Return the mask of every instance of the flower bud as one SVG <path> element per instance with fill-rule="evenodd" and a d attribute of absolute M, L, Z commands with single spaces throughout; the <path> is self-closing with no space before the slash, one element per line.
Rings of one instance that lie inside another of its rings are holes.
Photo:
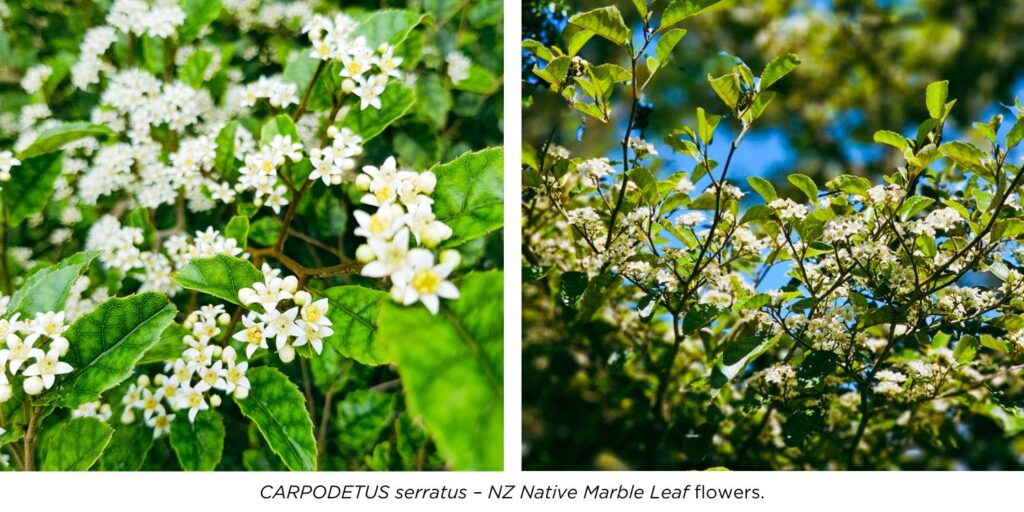
<path fill-rule="evenodd" d="M 329 137 L 334 138 L 338 136 L 339 133 L 339 129 L 334 125 L 330 125 L 332 126 L 328 127 L 327 134 Z"/>
<path fill-rule="evenodd" d="M 226 325 L 231 322 L 231 317 L 228 313 L 223 313 L 219 315 L 217 320 L 220 325 Z"/>
<path fill-rule="evenodd" d="M 220 396 L 221 395 L 214 394 L 210 396 L 210 403 L 212 407 L 218 407 L 222 404 L 222 400 Z"/>
<path fill-rule="evenodd" d="M 230 346 L 226 346 L 228 347 L 224 347 L 221 355 L 221 359 L 225 361 L 234 362 L 237 358 L 237 353 L 235 349 Z"/>
<path fill-rule="evenodd" d="M 293 361 L 296 355 L 295 350 L 291 345 L 285 344 L 278 351 L 278 355 L 281 361 L 285 363 L 289 363 Z"/>
<path fill-rule="evenodd" d="M 138 377 L 137 382 L 138 386 L 141 387 L 148 387 L 151 383 L 150 379 L 147 375 L 143 374 Z"/>
<path fill-rule="evenodd" d="M 421 230 L 420 234 L 421 240 L 424 246 L 430 248 L 434 248 L 442 241 L 441 234 L 438 229 L 436 222 L 428 225 Z"/>
<path fill-rule="evenodd" d="M 61 357 L 65 356 L 69 348 L 69 343 L 67 339 L 63 338 L 58 338 L 51 343 L 51 349 L 56 349 Z"/>
<path fill-rule="evenodd" d="M 293 301 L 297 306 L 303 306 L 311 302 L 312 298 L 309 292 L 304 291 L 300 291 L 295 294 Z"/>
<path fill-rule="evenodd" d="M 240 386 L 236 387 L 233 394 L 236 399 L 244 399 L 248 397 L 249 393 L 249 389 Z"/>
<path fill-rule="evenodd" d="M 250 304 L 255 301 L 257 293 L 251 288 L 243 288 L 238 291 L 239 298 L 242 304 Z M 185 328 L 190 328 L 187 324 Z"/>
<path fill-rule="evenodd" d="M 355 88 L 357 84 L 354 80 L 350 79 L 345 79 L 342 84 L 342 88 L 343 92 L 347 93 L 351 93 Z"/>
<path fill-rule="evenodd" d="M 158 386 L 162 386 L 166 381 L 167 377 L 165 375 L 161 374 L 157 374 L 153 379 L 154 383 Z"/>
<path fill-rule="evenodd" d="M 400 288 L 397 286 L 393 286 L 390 291 L 390 294 L 393 300 L 400 303 L 404 301 L 404 289 Z"/>
<path fill-rule="evenodd" d="M 372 183 L 372 179 L 368 175 L 364 174 L 359 174 L 356 178 L 355 183 L 358 190 L 363 191 L 368 191 Z"/>
<path fill-rule="evenodd" d="M 131 408 L 126 408 L 121 415 L 120 420 L 122 424 L 129 424 L 134 422 L 135 418 L 135 414 Z"/>
<path fill-rule="evenodd" d="M 331 177 L 330 175 L 330 180 L 333 185 L 340 185 L 342 182 L 342 176 L 340 175 L 332 175 Z"/>
<path fill-rule="evenodd" d="M 356 257 L 359 262 L 364 264 L 373 261 L 376 257 L 372 249 L 366 244 L 361 244 L 356 251 Z"/>
<path fill-rule="evenodd" d="M 12 386 L 8 383 L 2 383 L 0 386 L 0 403 L 6 402 L 12 397 L 13 393 Z"/>
<path fill-rule="evenodd" d="M 289 293 L 293 294 L 297 291 L 298 285 L 298 279 L 294 276 L 287 276 L 282 280 L 281 289 Z"/>
<path fill-rule="evenodd" d="M 436 186 L 436 176 L 431 171 L 426 171 L 417 175 L 414 180 L 414 184 L 417 190 L 418 191 L 423 194 L 428 195 L 432 194 Z"/>
<path fill-rule="evenodd" d="M 31 395 L 37 395 L 41 393 L 44 389 L 44 384 L 41 378 L 37 376 L 25 377 L 23 384 L 23 388 L 26 394 Z"/>
<path fill-rule="evenodd" d="M 441 252 L 439 259 L 441 264 L 449 267 L 453 269 L 457 267 L 461 261 L 461 254 L 455 250 L 450 249 Z"/>

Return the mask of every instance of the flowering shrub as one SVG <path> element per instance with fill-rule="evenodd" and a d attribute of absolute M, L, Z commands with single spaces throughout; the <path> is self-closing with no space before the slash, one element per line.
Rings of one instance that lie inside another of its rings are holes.
<path fill-rule="evenodd" d="M 311 1 L 282 3 L 253 0 L 113 0 L 104 12 L 82 8 L 91 25 L 72 24 L 60 39 L 19 48 L 17 97 L 0 116 L 16 116 L 17 131 L 0 130 L 0 469 L 56 470 L 221 469 L 499 469 L 502 461 L 502 157 L 500 123 L 501 2 L 416 2 L 404 9 L 337 8 Z M 59 22 L 66 14 L 31 2 L 0 9 L 4 30 L 20 31 L 19 23 Z"/>
<path fill-rule="evenodd" d="M 557 144 L 558 129 L 545 129 L 550 137 L 524 145 L 524 336 L 527 467 L 758 468 L 949 468 L 972 463 L 971 451 L 1001 451 L 988 456 L 1005 467 L 1018 467 L 1024 412 L 1021 249 L 1017 240 L 1024 232 L 1019 195 L 1024 174 L 1011 155 L 1024 137 L 1024 108 L 1019 104 L 959 135 L 945 125 L 957 102 L 949 96 L 947 82 L 934 82 L 921 90 L 929 116 L 910 135 L 880 130 L 874 140 L 902 153 L 902 162 L 876 183 L 857 175 L 841 175 L 822 184 L 803 174 L 790 174 L 785 196 L 770 181 L 756 176 L 742 182 L 729 173 L 744 139 L 777 95 L 773 88 L 801 63 L 796 54 L 773 56 L 759 74 L 738 59 L 729 71 L 706 82 L 722 103 L 697 107 L 692 120 L 666 133 L 648 133 L 654 109 L 643 101 L 647 89 L 673 86 L 658 80 L 658 71 L 674 64 L 674 48 L 687 32 L 677 24 L 718 3 L 714 0 L 648 3 L 634 0 L 637 22 L 631 29 L 615 5 L 571 15 L 560 45 L 527 40 L 523 47 L 541 61 L 532 72 L 586 124 L 607 123 L 617 145 L 611 154 L 586 152 L 587 146 L 604 147 L 580 131 L 583 151 L 575 154 Z M 599 38 L 618 48 L 619 60 L 589 63 L 580 52 Z M 650 141 L 655 136 L 693 163 L 677 170 Z M 597 425 L 588 432 L 562 430 L 561 423 L 584 424 L 590 417 Z M 625 98 L 626 109 L 612 108 L 615 95 Z M 709 155 L 724 144 L 724 162 Z M 576 411 L 599 410 L 582 419 Z M 725 125 L 734 137 L 722 140 Z"/>

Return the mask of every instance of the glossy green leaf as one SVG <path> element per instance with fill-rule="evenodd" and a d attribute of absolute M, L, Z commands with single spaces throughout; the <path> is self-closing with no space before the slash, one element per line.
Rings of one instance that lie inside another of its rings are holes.
<path fill-rule="evenodd" d="M 747 178 L 748 183 L 754 191 L 758 193 L 765 201 L 766 203 L 770 203 L 778 198 L 777 192 L 771 182 L 763 178 L 752 176 Z"/>
<path fill-rule="evenodd" d="M 412 108 L 414 104 L 414 93 L 407 85 L 397 82 L 392 82 L 385 90 L 381 97 L 381 108 L 377 109 L 369 106 L 365 109 L 361 109 L 357 99 L 351 110 L 342 121 L 341 125 L 351 129 L 365 140 L 374 138 L 396 121 L 406 115 Z"/>
<path fill-rule="evenodd" d="M 63 167 L 63 152 L 53 152 L 30 158 L 22 159 L 22 164 L 11 169 L 11 179 L 3 183 L 1 194 L 3 206 L 7 211 L 8 223 L 12 226 L 17 226 L 24 220 L 42 211 L 52 197 L 54 184 L 61 174 Z"/>
<path fill-rule="evenodd" d="M 663 31 L 667 29 L 689 17 L 693 16 L 718 3 L 721 0 L 672 0 L 662 15 L 659 31 Z"/>
<path fill-rule="evenodd" d="M 503 462 L 503 285 L 501 272 L 469 273 L 459 283 L 461 298 L 454 301 L 443 301 L 440 313 L 432 316 L 424 307 L 405 307 L 392 303 L 385 304 L 379 324 L 380 336 L 390 344 L 395 355 L 410 410 L 422 416 L 424 424 L 442 454 L 455 470 L 501 470 Z"/>
<path fill-rule="evenodd" d="M 250 228 L 250 222 L 247 216 L 233 216 L 225 227 L 224 236 L 236 240 L 239 247 L 243 248 L 243 249 L 247 247 L 248 236 Z"/>
<path fill-rule="evenodd" d="M 172 323 L 161 333 L 159 341 L 148 350 L 138 364 L 144 364 L 169 361 L 181 357 L 183 352 L 187 347 L 184 341 L 184 337 L 191 334 L 191 331 L 176 323 Z"/>
<path fill-rule="evenodd" d="M 179 3 L 185 12 L 186 17 L 184 23 L 178 28 L 178 45 L 182 46 L 189 43 L 198 37 L 212 22 L 218 18 L 222 7 L 221 0 L 180 0 Z"/>
<path fill-rule="evenodd" d="M 296 126 L 290 116 L 284 114 L 280 114 L 266 122 L 261 129 L 260 144 L 265 146 L 271 143 L 275 136 L 282 136 L 291 138 L 292 143 L 301 142 Z"/>
<path fill-rule="evenodd" d="M 298 387 L 277 369 L 269 367 L 257 367 L 249 370 L 246 375 L 251 384 L 251 393 L 246 399 L 235 399 L 241 412 L 255 424 L 273 452 L 277 454 L 288 468 L 294 471 L 312 471 L 317 469 L 317 446 L 313 434 L 313 425 L 306 408 L 305 400 Z"/>
<path fill-rule="evenodd" d="M 210 409 L 198 412 L 193 423 L 189 421 L 187 411 L 183 410 L 176 414 L 170 429 L 170 442 L 183 469 L 187 471 L 213 471 L 221 460 L 224 447 L 225 437 L 225 428 L 221 416 L 217 411 Z"/>
<path fill-rule="evenodd" d="M 45 457 L 41 466 L 43 471 L 85 471 L 90 469 L 97 461 L 110 441 L 114 430 L 108 425 L 93 418 L 75 418 L 57 425 L 46 444 Z"/>
<path fill-rule="evenodd" d="M 336 424 L 339 433 L 338 440 L 339 447 L 343 452 L 352 456 L 360 456 L 371 451 L 384 430 L 391 425 L 396 405 L 396 397 L 392 394 L 368 390 L 358 390 L 347 394 L 337 407 Z"/>
<path fill-rule="evenodd" d="M 948 96 L 949 85 L 949 81 L 937 81 L 928 85 L 926 89 L 926 104 L 930 117 L 934 119 L 942 119 L 945 115 L 945 108 Z"/>
<path fill-rule="evenodd" d="M 503 224 L 503 164 L 504 152 L 500 147 L 477 152 L 464 154 L 453 161 L 435 166 L 430 170 L 437 176 L 437 184 L 433 195 L 434 201 L 434 212 L 438 219 L 451 227 L 454 233 L 452 238 L 445 242 L 445 246 L 455 246 L 485 235 L 501 228 Z"/>
<path fill-rule="evenodd" d="M 140 417 L 128 425 L 118 423 L 110 441 L 99 461 L 97 468 L 106 471 L 139 471 L 142 467 L 147 455 L 153 444 L 154 439 L 153 428 L 146 425 Z"/>
<path fill-rule="evenodd" d="M 708 79 L 712 88 L 719 97 L 730 109 L 735 110 L 740 100 L 742 93 L 739 76 L 735 73 L 728 73 L 728 74 L 715 78 L 709 75 Z"/>
<path fill-rule="evenodd" d="M 194 290 L 220 298 L 235 304 L 239 304 L 238 293 L 240 289 L 250 287 L 256 282 L 262 282 L 264 278 L 263 273 L 251 263 L 242 259 L 225 255 L 218 255 L 213 257 L 193 259 L 190 263 L 181 269 L 174 278 L 175 282 L 186 289 Z"/>
<path fill-rule="evenodd" d="M 767 64 L 761 76 L 759 86 L 762 91 L 766 90 L 772 85 L 798 67 L 801 62 L 798 56 L 794 54 L 789 54 L 775 58 Z"/>
<path fill-rule="evenodd" d="M 377 321 L 383 303 L 389 299 L 388 293 L 359 286 L 340 286 L 326 290 L 325 294 L 329 300 L 330 308 L 328 314 L 333 324 L 334 334 L 325 341 L 331 347 L 346 357 L 350 357 L 366 365 L 375 366 L 392 362 L 388 348 L 377 335 Z"/>
<path fill-rule="evenodd" d="M 39 270 L 25 281 L 12 297 L 7 307 L 8 313 L 20 313 L 22 318 L 31 318 L 38 313 L 63 311 L 75 281 L 88 270 L 89 266 L 98 254 L 96 250 L 76 254 L 65 259 L 60 264 Z"/>
<path fill-rule="evenodd" d="M 620 46 L 626 46 L 630 44 L 631 32 L 626 25 L 618 8 L 614 6 L 608 6 L 581 13 L 576 14 L 569 18 L 569 24 L 588 30 Z"/>
<path fill-rule="evenodd" d="M 384 42 L 394 46 L 399 46 L 404 42 L 414 28 L 424 19 L 424 15 L 409 10 L 397 9 L 375 10 L 361 19 L 354 32 L 354 37 L 362 36 L 366 38 L 367 43 L 370 48 L 375 48 Z"/>
<path fill-rule="evenodd" d="M 70 347 L 64 359 L 74 370 L 58 379 L 57 396 L 58 402 L 62 407 L 74 408 L 84 403 L 97 400 L 102 393 L 112 388 L 131 376 L 135 366 L 149 349 L 159 340 L 160 336 L 174 318 L 176 309 L 164 295 L 155 293 L 145 293 L 122 298 L 113 298 L 103 303 L 94 310 L 75 321 L 66 333 Z"/>
<path fill-rule="evenodd" d="M 787 177 L 788 181 L 798 188 L 808 199 L 812 205 L 816 204 L 818 199 L 818 189 L 812 178 L 803 174 L 792 174 Z"/>
<path fill-rule="evenodd" d="M 65 145 L 88 137 L 111 136 L 117 135 L 112 129 L 104 125 L 93 124 L 88 122 L 72 122 L 58 125 L 43 131 L 29 147 L 19 153 L 17 158 L 24 160 L 61 150 Z"/>

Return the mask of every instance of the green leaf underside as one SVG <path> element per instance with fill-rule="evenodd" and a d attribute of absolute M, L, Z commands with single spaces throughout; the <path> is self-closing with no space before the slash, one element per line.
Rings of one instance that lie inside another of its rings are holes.
<path fill-rule="evenodd" d="M 377 334 L 377 321 L 383 303 L 389 299 L 388 293 L 359 286 L 340 286 L 326 290 L 325 294 L 329 300 L 330 308 L 328 315 L 333 324 L 334 334 L 326 340 L 327 344 L 344 356 L 352 358 L 361 363 L 372 366 L 392 363 L 390 351 Z"/>
<path fill-rule="evenodd" d="M 7 220 L 10 226 L 17 226 L 24 220 L 42 211 L 52 196 L 54 183 L 61 174 L 63 167 L 63 152 L 54 152 L 36 157 L 23 159 L 21 164 L 11 170 L 11 179 L 2 185 L 3 206 L 7 212 Z"/>
<path fill-rule="evenodd" d="M 263 273 L 251 263 L 245 260 L 225 255 L 218 255 L 213 257 L 193 259 L 190 263 L 180 270 L 174 279 L 176 283 L 185 288 L 208 294 L 217 297 L 235 304 L 239 304 L 238 291 L 243 288 L 251 287 L 253 283 L 264 280 Z"/>
<path fill-rule="evenodd" d="M 437 185 L 434 192 L 434 212 L 439 220 L 449 225 L 453 231 L 453 237 L 446 242 L 445 246 L 455 246 L 485 235 L 499 229 L 503 224 L 503 149 L 495 148 L 472 153 L 467 153 L 450 162 L 436 166 L 431 169 L 437 177 Z"/>
<path fill-rule="evenodd" d="M 153 429 L 145 424 L 140 418 L 127 425 L 121 424 L 117 425 L 110 442 L 100 458 L 98 468 L 105 471 L 137 471 L 141 469 L 145 461 L 147 455 L 153 444 Z"/>
<path fill-rule="evenodd" d="M 424 424 L 436 442 L 439 449 L 457 470 L 500 470 L 503 463 L 503 343 L 502 272 L 467 274 L 460 283 L 462 298 L 445 302 L 440 313 L 435 316 L 422 307 L 404 307 L 388 302 L 380 314 L 380 336 L 390 344 L 395 355 L 410 409 L 423 417 Z"/>
<path fill-rule="evenodd" d="M 295 384 L 277 369 L 266 367 L 257 367 L 246 373 L 251 385 L 251 393 L 246 399 L 235 399 L 241 412 L 253 421 L 271 448 L 281 459 L 288 468 L 295 471 L 312 471 L 317 469 L 317 448 L 313 433 L 313 426 L 306 408 L 304 397 Z"/>
<path fill-rule="evenodd" d="M 164 295 L 155 293 L 145 293 L 124 298 L 116 298 L 106 301 L 90 313 L 78 319 L 67 332 L 70 348 L 64 360 L 72 366 L 73 371 L 61 379 L 57 394 L 58 403 L 63 407 L 74 408 L 84 403 L 97 400 L 101 394 L 119 384 L 130 376 L 135 366 L 145 353 L 158 341 L 161 334 L 174 318 L 176 309 Z"/>
<path fill-rule="evenodd" d="M 183 469 L 187 471 L 213 471 L 221 460 L 225 438 L 225 428 L 220 414 L 214 410 L 206 410 L 198 412 L 194 422 L 189 422 L 187 411 L 180 411 L 172 422 L 170 430 L 170 442 Z"/>
<path fill-rule="evenodd" d="M 110 441 L 114 430 L 108 425 L 93 418 L 75 418 L 58 425 L 46 444 L 46 454 L 41 468 L 46 471 L 85 471 L 91 468 L 99 458 Z"/>

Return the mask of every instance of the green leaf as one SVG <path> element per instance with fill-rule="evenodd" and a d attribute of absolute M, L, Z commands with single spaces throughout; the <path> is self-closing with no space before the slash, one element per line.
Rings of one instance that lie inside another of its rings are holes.
<path fill-rule="evenodd" d="M 33 318 L 37 313 L 63 311 L 74 283 L 80 276 L 88 270 L 90 264 L 98 254 L 97 250 L 75 254 L 63 260 L 60 264 L 39 270 L 28 279 L 11 298 L 7 308 L 7 313 L 20 313 L 23 319 Z"/>
<path fill-rule="evenodd" d="M 607 6 L 583 13 L 578 13 L 569 18 L 569 23 L 576 26 L 593 32 L 597 35 L 606 39 L 622 47 L 628 46 L 631 42 L 631 32 L 625 23 L 618 8 L 614 6 Z"/>
<path fill-rule="evenodd" d="M 484 67 L 475 64 L 471 66 L 469 74 L 465 79 L 453 84 L 453 88 L 457 90 L 478 94 L 488 94 L 496 90 L 496 87 L 500 85 L 499 77 L 495 73 Z"/>
<path fill-rule="evenodd" d="M 196 415 L 194 423 L 189 421 L 187 411 L 183 410 L 176 414 L 170 429 L 170 443 L 176 454 L 182 468 L 187 471 L 211 471 L 215 469 L 221 459 L 224 448 L 225 434 L 225 428 L 220 414 L 214 410 L 201 411 Z"/>
<path fill-rule="evenodd" d="M 349 456 L 361 456 L 371 451 L 385 429 L 391 425 L 396 406 L 396 395 L 369 390 L 356 390 L 345 396 L 344 400 L 339 403 L 337 408 L 336 423 L 339 434 L 338 441 L 339 449 Z"/>
<path fill-rule="evenodd" d="M 841 191 L 848 194 L 859 195 L 864 195 L 871 187 L 871 182 L 863 177 L 845 174 L 837 177 L 829 181 L 826 185 L 827 188 Z"/>
<path fill-rule="evenodd" d="M 97 400 L 102 393 L 112 388 L 131 376 L 135 366 L 143 356 L 159 339 L 161 334 L 173 320 L 177 309 L 164 295 L 155 293 L 145 293 L 123 298 L 113 298 L 103 303 L 94 310 L 78 319 L 69 329 L 66 336 L 71 347 L 63 360 L 72 366 L 73 371 L 59 380 L 57 398 L 61 407 L 74 408 L 84 403 Z"/>
<path fill-rule="evenodd" d="M 873 140 L 877 143 L 885 144 L 893 147 L 901 151 L 906 151 L 909 147 L 907 139 L 898 133 L 886 130 L 880 130 L 875 132 Z"/>
<path fill-rule="evenodd" d="M 714 133 L 722 118 L 721 116 L 713 115 L 708 115 L 703 108 L 697 108 L 697 132 L 702 142 L 706 145 L 710 145 L 712 142 Z"/>
<path fill-rule="evenodd" d="M 238 242 L 238 246 L 244 249 L 247 247 L 247 243 L 250 226 L 250 222 L 248 217 L 236 215 L 232 217 L 225 228 L 224 235 L 228 238 L 232 238 Z"/>
<path fill-rule="evenodd" d="M 633 0 L 633 4 L 642 18 L 646 18 L 648 14 L 647 0 Z"/>
<path fill-rule="evenodd" d="M 108 425 L 93 418 L 75 418 L 62 423 L 52 432 L 46 445 L 45 456 L 41 469 L 45 471 L 85 471 L 91 468 L 99 458 L 110 441 L 114 430 Z"/>
<path fill-rule="evenodd" d="M 201 292 L 217 297 L 235 304 L 239 304 L 238 293 L 240 289 L 251 287 L 253 283 L 263 281 L 264 277 L 261 271 L 248 261 L 225 255 L 218 255 L 213 257 L 194 259 L 177 273 L 174 279 L 176 283 L 184 288 Z"/>
<path fill-rule="evenodd" d="M 334 334 L 325 341 L 331 347 L 344 356 L 352 358 L 361 363 L 371 366 L 376 366 L 392 362 L 389 349 L 377 335 L 377 321 L 383 303 L 389 299 L 389 293 L 358 286 L 341 286 L 328 289 L 324 293 L 329 301 L 330 307 L 328 315 L 333 325 Z"/>
<path fill-rule="evenodd" d="M 762 73 L 760 80 L 759 87 L 761 91 L 765 91 L 772 85 L 798 67 L 801 62 L 798 56 L 794 54 L 789 54 L 775 58 L 770 61 Z"/>
<path fill-rule="evenodd" d="M 453 237 L 445 242 L 446 247 L 456 246 L 488 234 L 501 228 L 503 224 L 503 163 L 504 153 L 502 148 L 493 148 L 476 152 L 466 153 L 450 162 L 435 166 L 431 170 L 438 179 L 433 196 L 434 202 L 433 210 L 438 220 L 447 224 L 453 231 Z"/>
<path fill-rule="evenodd" d="M 154 440 L 152 428 L 146 425 L 140 419 L 130 424 L 118 424 L 107 447 L 100 458 L 98 468 L 105 471 L 140 471 L 148 453 L 152 446 Z"/>
<path fill-rule="evenodd" d="M 660 67 L 664 67 L 678 43 L 688 32 L 684 29 L 673 29 L 660 36 L 656 46 L 656 57 Z"/>
<path fill-rule="evenodd" d="M 708 75 L 709 82 L 712 88 L 716 93 L 729 108 L 735 111 L 741 97 L 742 93 L 739 76 L 735 73 L 729 73 L 717 78 Z"/>
<path fill-rule="evenodd" d="M 267 145 L 271 143 L 275 136 L 279 135 L 290 137 L 293 143 L 301 142 L 296 126 L 289 115 L 284 114 L 280 114 L 275 117 L 264 124 L 261 130 L 260 145 Z"/>
<path fill-rule="evenodd" d="M 340 125 L 351 129 L 366 141 L 380 134 L 386 128 L 405 115 L 412 109 L 414 102 L 414 94 L 411 88 L 399 82 L 392 82 L 385 90 L 381 97 L 382 104 L 380 109 L 369 107 L 361 111 L 357 102 L 352 108 Z"/>
<path fill-rule="evenodd" d="M 380 336 L 390 344 L 398 362 L 398 370 L 407 393 L 406 401 L 412 413 L 422 415 L 424 425 L 435 441 L 440 452 L 455 470 L 501 470 L 503 462 L 503 284 L 501 272 L 468 273 L 460 283 L 461 298 L 455 301 L 446 301 L 438 315 L 431 315 L 424 307 L 404 307 L 388 302 L 382 310 L 379 326 Z"/>
<path fill-rule="evenodd" d="M 52 197 L 56 180 L 61 174 L 63 166 L 63 152 L 55 152 L 22 160 L 21 164 L 11 170 L 12 179 L 2 184 L 2 203 L 7 212 L 9 226 L 17 226 L 25 219 L 41 212 Z"/>
<path fill-rule="evenodd" d="M 835 371 L 838 366 L 837 358 L 834 353 L 827 351 L 813 351 L 805 357 L 798 367 L 796 373 L 797 377 L 802 380 L 810 380 L 824 377 Z"/>
<path fill-rule="evenodd" d="M 763 178 L 752 176 L 747 178 L 748 183 L 754 191 L 758 193 L 765 201 L 767 204 L 779 198 L 778 197 L 777 193 L 771 182 Z"/>
<path fill-rule="evenodd" d="M 673 0 L 667 7 L 662 15 L 661 22 L 658 30 L 663 31 L 687 18 L 697 14 L 718 3 L 721 0 Z"/>
<path fill-rule="evenodd" d="M 277 369 L 269 367 L 257 367 L 249 370 L 246 375 L 251 384 L 251 392 L 247 398 L 235 400 L 243 415 L 252 420 L 273 450 L 291 471 L 312 471 L 317 469 L 317 448 L 313 433 L 313 425 L 306 408 L 304 397 L 295 384 Z"/>
<path fill-rule="evenodd" d="M 970 335 L 963 335 L 956 344 L 953 354 L 954 360 L 959 364 L 967 364 L 973 361 L 981 345 L 980 341 L 976 336 Z"/>
<path fill-rule="evenodd" d="M 417 79 L 417 94 L 416 111 L 420 118 L 426 119 L 435 130 L 439 130 L 444 127 L 452 106 L 452 93 L 444 85 L 441 78 L 438 74 L 428 74 Z"/>
<path fill-rule="evenodd" d="M 720 308 L 711 304 L 697 304 L 685 313 L 682 329 L 685 334 L 691 334 L 702 328 L 712 322 L 721 312 Z"/>
<path fill-rule="evenodd" d="M 1018 145 L 1024 138 L 1024 119 L 1018 119 L 1006 137 L 1007 146 L 1007 150 L 1012 149 Z"/>
<path fill-rule="evenodd" d="M 178 73 L 178 77 L 181 81 L 195 89 L 202 89 L 206 79 L 206 73 L 213 59 L 213 54 L 208 50 L 196 49 L 189 57 Z"/>
<path fill-rule="evenodd" d="M 558 298 L 560 303 L 565 307 L 575 309 L 580 298 L 586 290 L 589 280 L 586 273 L 574 271 L 570 271 L 562 274 L 559 279 L 559 289 Z"/>
<path fill-rule="evenodd" d="M 181 357 L 183 352 L 187 346 L 184 341 L 184 337 L 191 334 L 191 331 L 176 323 L 172 323 L 161 333 L 159 341 L 148 350 L 138 364 L 144 364 L 169 361 Z"/>
<path fill-rule="evenodd" d="M 402 44 L 417 25 L 426 17 L 410 10 L 396 9 L 386 9 L 384 10 L 376 10 L 362 18 L 355 30 L 353 37 L 362 36 L 366 38 L 367 44 L 370 48 L 376 48 L 384 42 L 396 47 Z"/>
<path fill-rule="evenodd" d="M 818 189 L 812 178 L 803 174 L 792 174 L 787 177 L 788 181 L 791 183 L 804 193 L 810 201 L 812 205 L 816 204 L 818 199 Z"/>
<path fill-rule="evenodd" d="M 983 164 L 985 157 L 985 153 L 979 148 L 973 144 L 959 141 L 955 141 L 940 145 L 940 152 L 967 170 L 986 177 L 990 174 Z"/>
<path fill-rule="evenodd" d="M 945 108 L 947 100 L 949 81 L 937 81 L 928 85 L 926 89 L 926 104 L 930 117 L 934 119 L 939 120 L 945 117 Z"/>
<path fill-rule="evenodd" d="M 104 125 L 93 124 L 88 122 L 71 122 L 48 128 L 41 133 L 29 147 L 19 153 L 18 158 L 23 160 L 58 151 L 68 144 L 87 137 L 108 136 L 116 136 L 116 132 Z"/>
<path fill-rule="evenodd" d="M 913 218 L 913 216 L 925 209 L 935 202 L 935 199 L 922 196 L 911 196 L 905 200 L 903 205 L 898 212 L 900 215 L 903 221 Z"/>
<path fill-rule="evenodd" d="M 199 36 L 202 31 L 218 18 L 222 7 L 221 0 L 179 0 L 179 3 L 184 11 L 186 16 L 184 23 L 178 28 L 178 47 L 183 46 L 191 42 Z"/>
<path fill-rule="evenodd" d="M 571 35 L 567 43 L 567 48 L 566 48 L 568 56 L 572 57 L 576 56 L 586 43 L 592 39 L 595 34 L 593 31 L 582 29 Z M 545 59 L 549 61 L 553 59 Z"/>
<path fill-rule="evenodd" d="M 239 163 L 234 154 L 234 147 L 236 134 L 241 125 L 236 121 L 232 121 L 224 126 L 218 134 L 215 140 L 217 147 L 214 163 L 214 167 L 223 178 L 227 179 L 232 179 L 236 177 Z"/>

